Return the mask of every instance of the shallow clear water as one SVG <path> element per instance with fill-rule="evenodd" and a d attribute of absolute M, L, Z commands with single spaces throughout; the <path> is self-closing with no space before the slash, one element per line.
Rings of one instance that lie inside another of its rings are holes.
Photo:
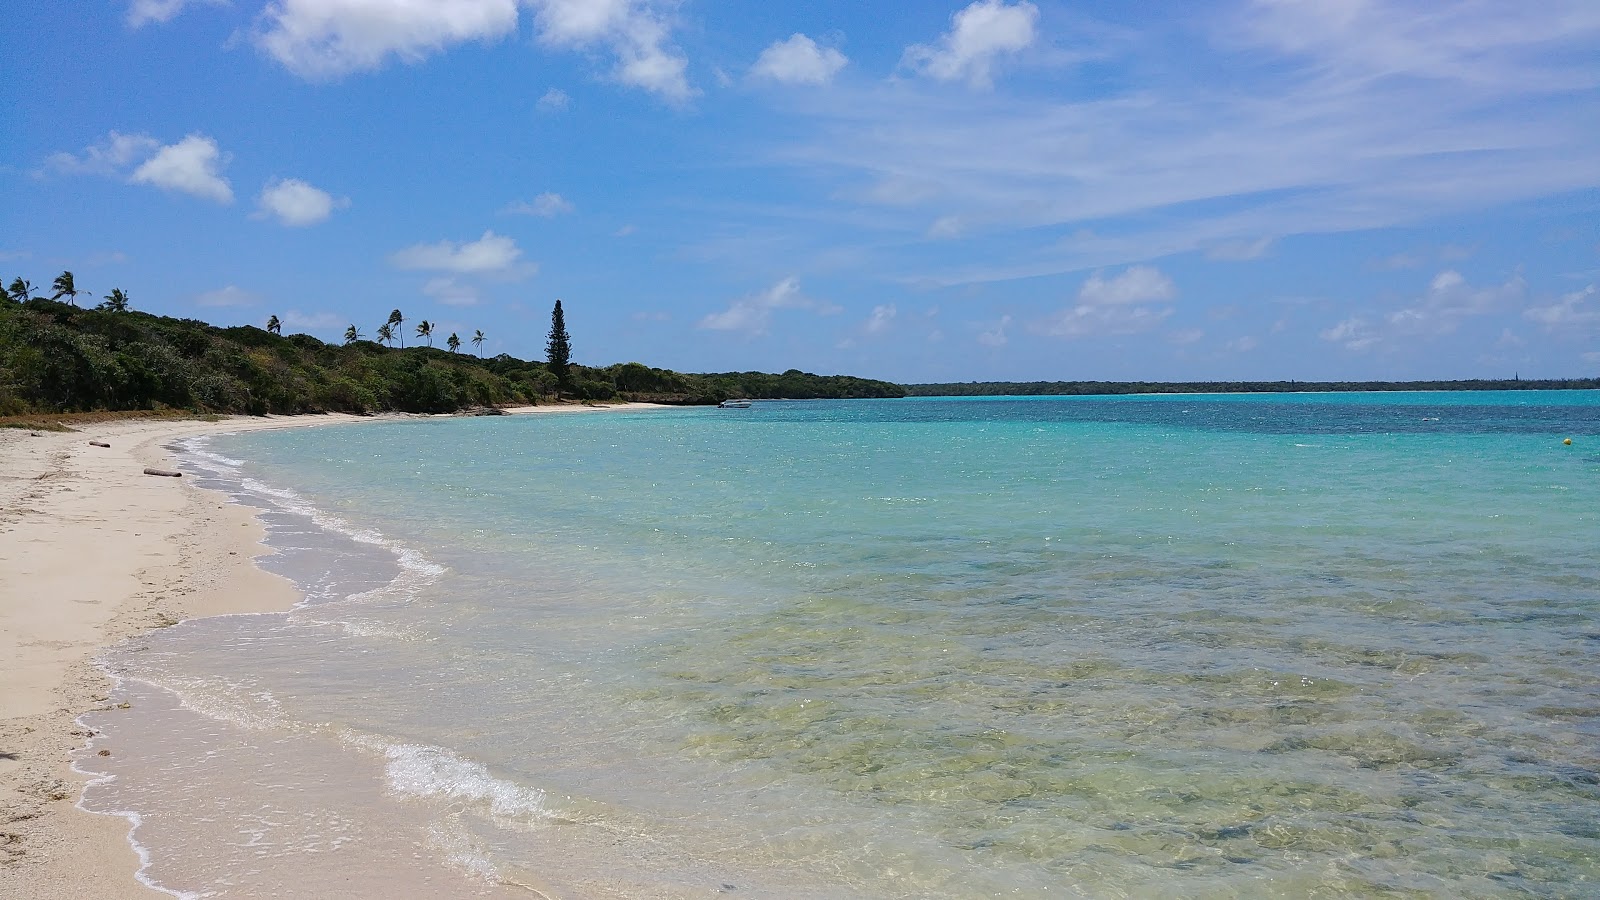
<path fill-rule="evenodd" d="M 318 895 L 343 876 L 373 892 L 427 876 L 442 894 L 537 888 L 554 896 L 1396 896 L 1585 895 L 1600 874 L 1600 395 L 1525 393 L 1058 398 L 762 403 L 747 411 L 685 410 L 393 422 L 222 437 L 192 450 L 209 483 L 265 510 L 278 554 L 264 563 L 307 587 L 309 602 L 289 615 L 197 620 L 136 641 L 109 659 L 135 709 L 91 719 L 115 754 L 83 765 L 115 773 L 85 804 L 141 812 L 151 879 L 176 891 Z M 197 818 L 192 797 L 229 796 Z"/>

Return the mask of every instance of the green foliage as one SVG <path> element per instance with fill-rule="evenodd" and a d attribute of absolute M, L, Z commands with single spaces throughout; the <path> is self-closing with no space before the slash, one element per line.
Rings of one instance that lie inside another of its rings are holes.
<path fill-rule="evenodd" d="M 1591 378 L 1530 380 L 1478 379 L 1451 381 L 1369 382 L 1311 382 L 1289 381 L 1265 382 L 1110 382 L 1092 381 L 1070 382 L 975 382 L 906 385 L 906 396 L 1015 396 L 1222 393 L 1346 392 L 1363 391 L 1412 391 L 1590 389 L 1600 388 L 1600 379 Z"/>
<path fill-rule="evenodd" d="M 394 349 L 346 333 L 344 345 L 328 344 L 306 334 L 283 336 L 256 326 L 220 328 L 195 320 L 164 317 L 134 310 L 88 309 L 37 297 L 26 303 L 0 303 L 0 415 L 170 408 L 219 413 L 288 414 L 329 411 L 360 413 L 391 411 L 440 413 L 478 406 L 536 403 L 563 393 L 586 401 L 641 400 L 670 403 L 714 403 L 729 397 L 778 398 L 901 396 L 899 386 L 843 376 L 815 376 L 792 370 L 781 375 L 758 373 L 684 374 L 633 363 L 594 368 L 568 363 L 569 381 L 564 387 L 546 364 L 503 355 L 487 359 L 426 347 Z M 392 329 L 386 322 L 377 335 L 384 340 Z"/>
<path fill-rule="evenodd" d="M 564 313 L 559 298 L 555 303 L 552 313 L 552 323 L 547 341 L 547 369 L 556 376 L 558 387 L 570 390 L 572 386 L 570 366 L 570 336 L 564 326 Z"/>

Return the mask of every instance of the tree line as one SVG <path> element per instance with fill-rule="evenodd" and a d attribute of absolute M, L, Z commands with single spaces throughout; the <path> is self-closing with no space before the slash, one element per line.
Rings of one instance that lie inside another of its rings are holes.
<path fill-rule="evenodd" d="M 1600 389 L 1600 378 L 1528 379 L 1513 378 L 1421 381 L 1379 381 L 1167 382 L 1119 382 L 1097 381 L 1047 382 L 977 382 L 910 384 L 904 386 L 907 396 L 1042 396 L 1219 393 L 1359 392 L 1366 391 L 1474 391 L 1499 390 Z"/>
<path fill-rule="evenodd" d="M 640 400 L 681 404 L 714 404 L 730 397 L 779 398 L 902 396 L 898 385 L 846 376 L 817 376 L 791 370 L 781 375 L 761 373 L 688 374 L 631 363 L 594 367 L 571 363 L 571 341 L 558 300 L 543 361 L 523 360 L 507 354 L 484 358 L 482 330 L 471 337 L 479 355 L 459 353 L 462 341 L 452 333 L 441 350 L 432 346 L 434 323 L 417 323 L 424 346 L 394 347 L 381 338 L 386 327 L 391 341 L 406 321 L 398 309 L 376 331 L 381 340 L 367 340 L 353 322 L 339 345 L 304 334 L 282 335 L 283 321 L 272 315 L 264 328 L 252 326 L 218 327 L 198 320 L 155 315 L 133 309 L 126 292 L 116 289 L 94 308 L 77 306 L 78 287 L 66 272 L 51 296 L 36 295 L 34 286 L 19 277 L 0 297 L 0 414 L 172 408 L 217 413 L 272 414 L 398 411 L 436 413 L 479 407 L 570 401 Z"/>

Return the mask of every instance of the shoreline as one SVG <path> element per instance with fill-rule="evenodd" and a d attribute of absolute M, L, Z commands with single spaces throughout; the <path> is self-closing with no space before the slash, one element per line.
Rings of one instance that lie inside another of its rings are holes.
<path fill-rule="evenodd" d="M 106 708 L 113 682 L 94 662 L 103 650 L 128 638 L 190 619 L 221 615 L 286 611 L 304 598 L 292 583 L 259 567 L 255 560 L 272 553 L 256 511 L 187 480 L 144 475 L 145 466 L 172 468 L 168 443 L 197 435 L 446 417 L 323 415 L 294 417 L 230 417 L 212 421 L 157 418 L 78 424 L 70 433 L 0 428 L 0 656 L 10 659 L 0 712 L 0 894 L 17 897 L 55 897 L 92 892 L 100 896 L 168 896 L 135 880 L 143 864 L 130 839 L 131 823 L 122 816 L 93 813 L 76 806 L 93 775 L 71 769 L 71 756 L 94 736 L 77 721 L 84 713 Z M 545 406 L 506 410 L 513 415 L 664 408 L 648 403 L 607 406 Z"/>

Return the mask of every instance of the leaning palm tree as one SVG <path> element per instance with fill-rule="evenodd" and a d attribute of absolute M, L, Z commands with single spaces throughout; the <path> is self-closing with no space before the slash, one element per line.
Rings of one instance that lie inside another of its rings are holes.
<path fill-rule="evenodd" d="M 363 336 L 355 324 L 351 323 L 347 329 L 344 336 L 344 343 L 349 344 L 362 339 Z"/>
<path fill-rule="evenodd" d="M 398 337 L 402 348 L 404 347 L 403 334 L 403 325 L 404 319 L 400 309 L 393 309 L 388 318 L 387 323 L 391 328 L 391 333 Z"/>
<path fill-rule="evenodd" d="M 75 299 L 78 292 L 76 288 L 73 273 L 69 271 L 65 271 L 53 281 L 52 288 L 55 292 L 52 299 L 58 300 L 63 296 L 68 296 L 70 304 L 75 306 Z"/>
<path fill-rule="evenodd" d="M 481 359 L 482 356 L 482 345 L 485 339 L 484 334 L 481 329 L 477 329 L 471 341 L 478 350 Z"/>
<path fill-rule="evenodd" d="M 31 282 L 24 279 L 19 276 L 15 278 L 9 287 L 9 292 L 12 298 L 18 302 L 25 303 L 31 301 L 31 292 L 35 289 Z"/>
<path fill-rule="evenodd" d="M 379 326 L 376 332 L 377 340 L 387 346 L 391 344 L 393 340 L 393 328 L 387 323 Z"/>
<path fill-rule="evenodd" d="M 434 326 L 426 320 L 422 320 L 416 327 L 416 334 L 421 337 L 426 338 L 428 347 L 431 347 L 431 336 Z"/>
<path fill-rule="evenodd" d="M 130 311 L 130 302 L 127 294 L 121 288 L 114 288 L 109 294 L 105 295 L 104 300 L 98 308 L 103 310 L 120 313 Z"/>
<path fill-rule="evenodd" d="M 447 340 L 447 345 L 451 353 L 456 353 L 459 349 L 461 342 L 457 334 L 453 332 L 449 336 Z"/>
<path fill-rule="evenodd" d="M 266 326 L 266 330 L 270 333 L 277 335 L 281 335 L 281 323 L 279 319 L 276 315 L 271 315 L 267 321 Z"/>

